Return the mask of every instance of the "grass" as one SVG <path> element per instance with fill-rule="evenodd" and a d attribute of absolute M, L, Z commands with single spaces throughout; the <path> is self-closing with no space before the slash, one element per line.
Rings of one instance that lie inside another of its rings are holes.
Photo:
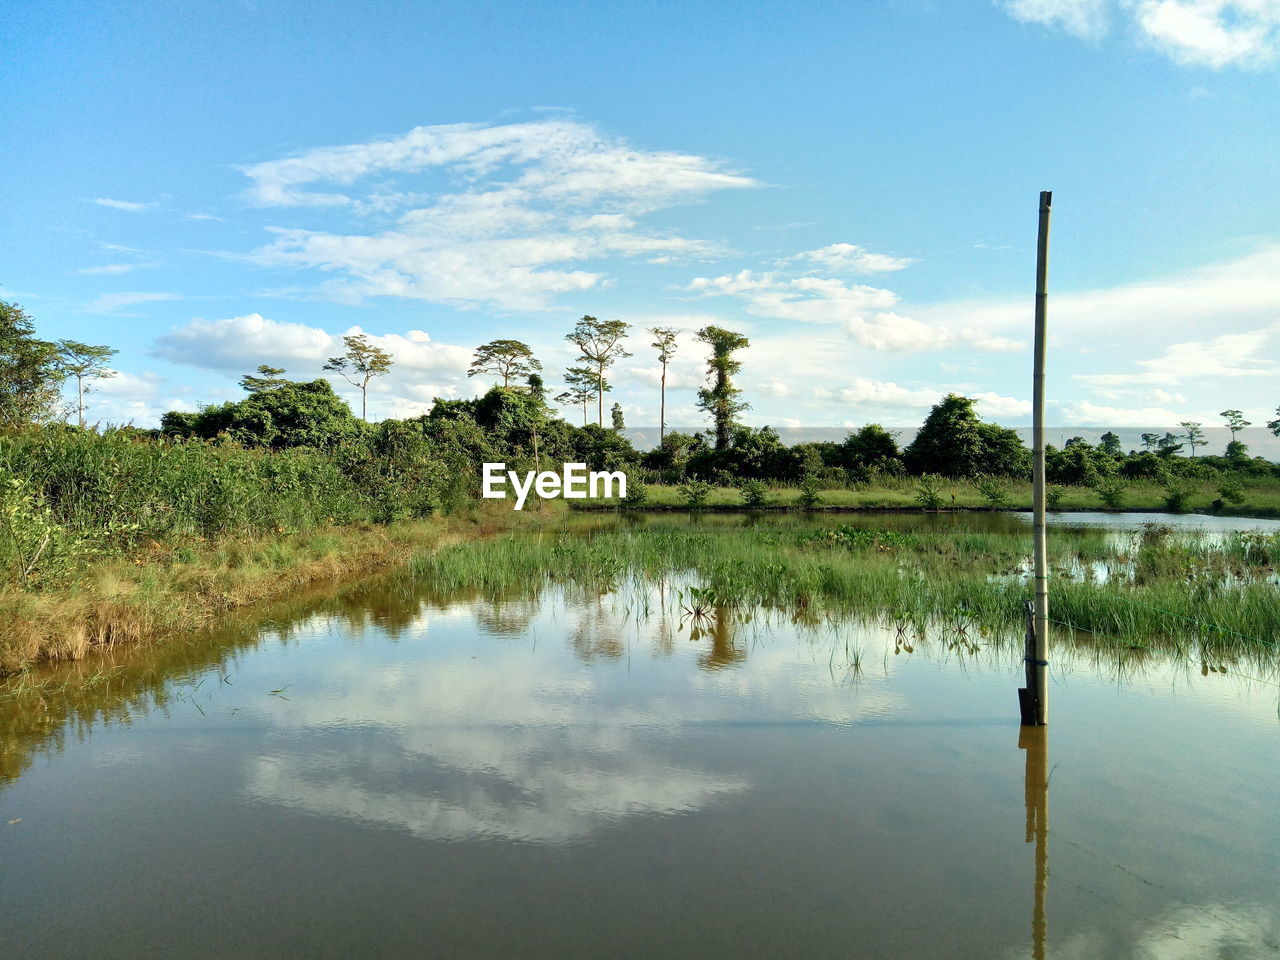
<path fill-rule="evenodd" d="M 847 487 L 829 487 L 820 491 L 822 510 L 920 510 L 915 477 Z M 1280 517 L 1280 478 L 1252 478 L 1241 485 L 1243 498 L 1239 504 L 1224 503 L 1219 511 L 1224 515 L 1256 517 Z M 981 489 L 983 481 L 943 480 L 939 484 L 942 509 L 991 510 L 988 496 Z M 1168 493 L 1164 485 L 1148 482 L 1133 482 L 1124 486 L 1124 511 L 1165 511 Z M 627 509 L 652 510 L 688 510 L 688 506 L 677 485 L 646 484 L 647 498 L 643 505 Z M 1062 486 L 1059 511 L 1107 510 L 1102 494 L 1090 487 Z M 1188 511 L 1207 512 L 1219 497 L 1219 479 L 1184 480 L 1190 491 L 1185 505 Z M 712 510 L 743 509 L 743 495 L 738 487 L 713 486 L 702 508 Z M 1001 509 L 1026 510 L 1031 509 L 1031 483 L 1005 480 L 1002 487 L 1009 504 Z M 773 487 L 768 490 L 765 509 L 798 509 L 802 491 L 797 487 Z M 598 498 L 572 502 L 575 509 L 616 508 L 617 501 Z"/>
<path fill-rule="evenodd" d="M 626 528 L 605 528 L 583 537 L 566 528 L 457 545 L 414 559 L 413 571 L 443 588 L 471 585 L 484 596 L 533 595 L 550 583 L 610 591 L 629 578 L 650 580 L 678 573 L 695 574 L 702 597 L 720 605 L 886 617 L 922 630 L 928 624 L 967 621 L 994 633 L 1012 636 L 1021 633 L 1031 545 L 1029 531 L 900 531 L 844 525 L 687 526 L 643 524 Z M 1280 535 L 1232 535 L 1225 538 L 1176 534 L 1166 528 L 1124 538 L 1102 530 L 1057 534 L 1051 539 L 1052 615 L 1059 622 L 1134 648 L 1159 643 L 1181 648 L 1207 644 L 1217 649 L 1259 648 L 1280 637 L 1280 598 L 1275 584 Z"/>
<path fill-rule="evenodd" d="M 80 660 L 92 649 L 161 638 L 217 625 L 231 611 L 266 601 L 318 583 L 330 584 L 400 563 L 461 535 L 462 524 L 430 519 L 382 526 L 324 527 L 301 532 L 163 544 L 153 541 L 127 555 L 101 559 L 59 589 L 30 590 L 13 583 L 0 588 L 0 613 L 7 625 L 0 637 L 0 675 L 19 671 L 43 660 Z"/>

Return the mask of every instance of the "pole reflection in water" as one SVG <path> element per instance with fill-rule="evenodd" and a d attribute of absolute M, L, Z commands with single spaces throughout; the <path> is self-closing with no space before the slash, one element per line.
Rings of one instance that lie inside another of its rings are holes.
<path fill-rule="evenodd" d="M 1032 930 L 1032 957 L 1036 960 L 1044 960 L 1047 924 L 1045 912 L 1048 873 L 1048 795 L 1047 726 L 1024 726 L 1020 728 L 1019 748 L 1025 750 L 1024 795 L 1026 820 L 1025 827 L 1025 842 L 1035 842 L 1035 870 Z"/>

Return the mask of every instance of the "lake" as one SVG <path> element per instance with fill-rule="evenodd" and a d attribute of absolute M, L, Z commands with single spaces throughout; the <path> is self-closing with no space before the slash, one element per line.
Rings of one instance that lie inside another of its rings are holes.
<path fill-rule="evenodd" d="M 623 582 L 611 591 L 550 585 L 523 596 L 488 597 L 395 575 L 258 613 L 269 621 L 43 670 L 0 700 L 0 914 L 7 956 L 603 957 L 1244 958 L 1280 956 L 1280 718 L 1276 670 L 1196 662 L 1149 650 L 1121 654 L 1060 641 L 1051 654 L 1050 727 L 1019 729 L 1020 648 L 975 633 L 919 637 L 877 620 L 691 604 L 692 576 Z M 840 518 L 906 530 L 950 523 L 1009 530 L 1017 516 Z M 593 516 L 578 525 L 596 531 L 627 521 Z M 712 516 L 701 527 L 744 522 Z"/>

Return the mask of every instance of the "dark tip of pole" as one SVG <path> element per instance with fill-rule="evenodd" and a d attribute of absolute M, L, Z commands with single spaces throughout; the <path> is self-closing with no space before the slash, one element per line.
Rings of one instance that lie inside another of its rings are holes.
<path fill-rule="evenodd" d="M 1043 207 L 1047 207 L 1051 206 L 1052 198 L 1052 191 L 1041 191 L 1040 196 L 1040 202 Z"/>

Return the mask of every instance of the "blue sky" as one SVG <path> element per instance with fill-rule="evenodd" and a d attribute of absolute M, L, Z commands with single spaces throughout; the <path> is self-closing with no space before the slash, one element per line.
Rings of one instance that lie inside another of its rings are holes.
<path fill-rule="evenodd" d="M 1280 401 L 1280 95 L 1280 0 L 1038 0 L 773 4 L 649 3 L 37 3 L 14 0 L 3 12 L 0 293 L 36 316 L 41 334 L 118 346 L 118 378 L 100 383 L 89 418 L 153 424 L 161 411 L 236 397 L 238 376 L 267 361 L 309 379 L 356 327 L 393 351 L 399 363 L 370 396 L 374 417 L 418 414 L 437 396 L 466 396 L 485 386 L 464 377 L 472 347 L 494 337 L 520 337 L 536 347 L 553 387 L 570 356 L 562 336 L 583 313 L 635 323 L 634 355 L 618 365 L 615 394 L 633 425 L 657 421 L 656 364 L 644 326 L 723 324 L 751 336 L 742 374 L 753 423 L 839 427 L 871 421 L 912 426 L 945 391 L 979 396 L 986 417 L 1017 425 L 1029 419 L 1029 331 L 1037 191 L 1054 190 L 1050 419 L 1062 425 L 1163 426 L 1238 406 L 1260 426 Z M 692 425 L 703 356 L 686 338 L 673 371 L 669 421 Z"/>

